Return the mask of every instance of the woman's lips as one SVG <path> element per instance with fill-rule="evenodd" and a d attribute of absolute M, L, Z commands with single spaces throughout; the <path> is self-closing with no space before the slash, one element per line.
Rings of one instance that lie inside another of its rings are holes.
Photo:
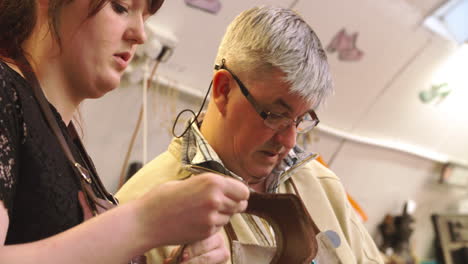
<path fill-rule="evenodd" d="M 119 68 L 119 70 L 125 70 L 129 63 L 131 56 L 132 55 L 128 52 L 124 52 L 120 53 L 114 54 L 115 61 L 116 61 Z"/>

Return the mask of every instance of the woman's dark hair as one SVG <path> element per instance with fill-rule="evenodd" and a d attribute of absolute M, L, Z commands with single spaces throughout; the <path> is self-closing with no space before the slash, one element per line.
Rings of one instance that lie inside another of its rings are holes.
<path fill-rule="evenodd" d="M 36 19 L 36 0 L 4 0 L 0 2 L 0 57 L 9 60 L 13 60 L 19 56 L 22 52 L 21 47 L 22 43 L 26 40 L 31 33 L 35 25 Z"/>
<path fill-rule="evenodd" d="M 19 56 L 25 52 L 22 49 L 22 45 L 26 39 L 30 36 L 36 23 L 37 17 L 36 10 L 37 0 L 0 0 L 0 58 L 4 60 L 14 63 Z M 59 17 L 61 9 L 74 0 L 49 0 L 48 19 L 49 27 L 54 37 L 60 45 L 59 25 L 60 23 Z M 91 0 L 89 10 L 88 18 L 93 16 L 102 9 L 105 4 L 112 0 Z M 154 14 L 161 6 L 164 0 L 147 0 L 150 14 Z"/>

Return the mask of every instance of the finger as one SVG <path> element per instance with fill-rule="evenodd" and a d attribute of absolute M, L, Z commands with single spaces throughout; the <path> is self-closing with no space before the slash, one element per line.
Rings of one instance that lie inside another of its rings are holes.
<path fill-rule="evenodd" d="M 225 246 L 223 239 L 219 232 L 206 239 L 192 244 L 187 247 L 184 252 L 184 263 L 188 264 L 209 263 L 224 263 L 229 257 L 229 252 Z"/>
<path fill-rule="evenodd" d="M 246 200 L 250 197 L 249 196 L 250 193 L 248 188 L 245 184 L 238 180 L 233 178 L 226 178 L 228 177 L 224 178 L 225 182 L 223 190 L 225 194 L 228 198 L 235 200 L 233 201 L 239 201 Z"/>
<path fill-rule="evenodd" d="M 236 213 L 240 213 L 243 212 L 247 209 L 248 203 L 248 201 L 246 200 L 244 200 L 240 202 L 238 208 L 238 212 Z"/>
<path fill-rule="evenodd" d="M 242 212 L 246 209 L 247 205 L 247 201 L 245 200 L 239 201 L 235 201 L 228 198 L 226 198 L 221 205 L 221 207 L 219 210 L 220 213 L 224 214 L 231 215 Z"/>
<path fill-rule="evenodd" d="M 212 228 L 217 228 L 215 229 L 217 230 L 212 230 L 211 234 L 213 234 L 217 232 L 218 231 L 217 229 L 219 229 L 225 225 L 230 221 L 231 214 L 225 214 L 218 212 L 217 211 L 213 217 L 212 222 L 211 222 L 214 227 Z"/>
<path fill-rule="evenodd" d="M 218 248 L 214 250 L 186 261 L 181 262 L 181 264 L 222 264 L 229 260 L 229 252 L 227 249 L 223 248 Z"/>
<path fill-rule="evenodd" d="M 184 259 L 191 258 L 202 255 L 223 245 L 223 241 L 221 236 L 218 232 L 203 240 L 187 245 L 183 252 L 187 254 L 186 257 L 184 254 Z"/>

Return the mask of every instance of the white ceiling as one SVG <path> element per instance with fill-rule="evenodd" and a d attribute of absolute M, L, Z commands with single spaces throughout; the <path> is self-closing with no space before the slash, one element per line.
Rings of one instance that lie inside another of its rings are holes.
<path fill-rule="evenodd" d="M 178 40 L 174 53 L 167 63 L 160 66 L 158 74 L 174 82 L 196 90 L 200 94 L 205 92 L 210 81 L 213 63 L 218 45 L 226 27 L 237 14 L 250 7 L 262 4 L 276 5 L 295 8 L 315 30 L 325 47 L 337 32 L 344 27 L 349 32 L 359 32 L 357 47 L 365 52 L 363 59 L 358 62 L 344 62 L 337 59 L 336 54 L 328 54 L 335 82 L 335 94 L 319 112 L 322 123 L 346 133 L 413 146 L 446 155 L 451 159 L 468 160 L 468 102 L 468 87 L 454 91 L 440 104 L 422 104 L 417 96 L 419 92 L 431 86 L 435 74 L 448 57 L 457 49 L 456 45 L 435 35 L 422 25 L 424 18 L 444 2 L 444 0 L 359 0 L 352 1 L 338 0 L 319 1 L 303 0 L 240 0 L 234 1 L 220 0 L 222 7 L 217 15 L 186 6 L 185 0 L 166 0 L 162 10 L 148 22 L 153 26 L 171 32 Z"/>

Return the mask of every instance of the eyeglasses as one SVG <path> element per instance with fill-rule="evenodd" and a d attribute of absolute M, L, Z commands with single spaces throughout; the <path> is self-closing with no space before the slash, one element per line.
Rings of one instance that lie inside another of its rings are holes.
<path fill-rule="evenodd" d="M 303 116 L 295 120 L 281 114 L 274 113 L 269 111 L 265 111 L 256 101 L 252 96 L 246 87 L 234 73 L 225 66 L 223 58 L 222 65 L 216 65 L 215 68 L 217 70 L 223 69 L 229 72 L 235 80 L 239 86 L 243 94 L 263 120 L 265 125 L 270 128 L 276 131 L 282 131 L 288 128 L 294 124 L 296 128 L 296 132 L 300 134 L 306 133 L 312 130 L 320 122 L 314 110 L 310 110 Z"/>

